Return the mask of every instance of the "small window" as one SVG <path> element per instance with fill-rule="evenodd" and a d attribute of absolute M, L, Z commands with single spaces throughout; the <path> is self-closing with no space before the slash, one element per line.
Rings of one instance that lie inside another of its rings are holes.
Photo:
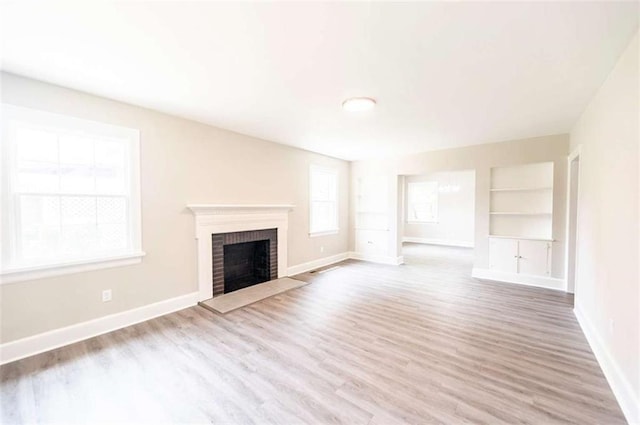
<path fill-rule="evenodd" d="M 310 168 L 310 236 L 317 236 L 329 234 L 334 234 L 338 232 L 338 207 L 337 203 L 338 189 L 338 172 L 334 169 L 312 165 Z"/>
<path fill-rule="evenodd" d="M 140 202 L 139 187 L 139 131 L 60 115 L 7 105 L 3 105 L 2 152 L 2 275 L 10 275 L 17 271 L 54 267 L 141 256 Z"/>
<path fill-rule="evenodd" d="M 408 183 L 407 222 L 418 222 L 435 223 L 438 219 L 438 183 L 433 181 L 426 181 L 424 182 L 414 182 Z"/>

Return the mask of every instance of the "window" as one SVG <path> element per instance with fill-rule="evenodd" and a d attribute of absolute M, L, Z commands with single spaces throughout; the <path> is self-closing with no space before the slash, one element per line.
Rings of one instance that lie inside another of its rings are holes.
<path fill-rule="evenodd" d="M 438 182 L 426 181 L 424 182 L 414 182 L 408 183 L 408 187 L 407 222 L 430 222 L 435 223 L 438 219 Z"/>
<path fill-rule="evenodd" d="M 337 203 L 338 181 L 338 172 L 334 169 L 312 165 L 310 168 L 310 236 L 317 236 L 338 233 L 338 207 Z"/>
<path fill-rule="evenodd" d="M 139 131 L 60 115 L 7 105 L 3 105 L 2 136 L 2 235 L 2 269 L 3 281 L 13 281 L 90 269 L 140 261 L 141 251 L 139 176 Z M 106 263 L 100 266 L 86 266 L 100 262 Z"/>

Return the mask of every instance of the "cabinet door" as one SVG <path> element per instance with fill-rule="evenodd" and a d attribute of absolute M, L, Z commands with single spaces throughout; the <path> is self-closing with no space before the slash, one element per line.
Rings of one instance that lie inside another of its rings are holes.
<path fill-rule="evenodd" d="M 519 240 L 519 251 L 518 272 L 522 274 L 542 276 L 546 276 L 550 274 L 551 243 L 543 241 Z"/>
<path fill-rule="evenodd" d="M 356 239 L 355 243 L 357 252 L 368 254 L 373 254 L 386 255 L 388 250 L 389 231 L 357 229 L 356 232 Z"/>
<path fill-rule="evenodd" d="M 490 238 L 489 243 L 489 268 L 493 270 L 513 273 L 517 273 L 518 241 L 513 239 Z"/>

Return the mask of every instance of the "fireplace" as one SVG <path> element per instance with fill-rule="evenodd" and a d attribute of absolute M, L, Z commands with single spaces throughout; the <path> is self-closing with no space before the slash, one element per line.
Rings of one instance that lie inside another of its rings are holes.
<path fill-rule="evenodd" d="M 278 246 L 277 229 L 265 229 L 261 230 L 246 231 L 217 234 L 212 234 L 213 296 L 231 292 L 274 279 L 278 277 Z"/>
<path fill-rule="evenodd" d="M 195 223 L 195 234 L 197 242 L 198 300 L 203 301 L 224 294 L 224 245 L 238 243 L 251 242 L 257 240 L 269 240 L 269 259 L 270 279 L 287 276 L 288 270 L 287 264 L 288 214 L 295 206 L 288 204 L 257 204 L 249 205 L 227 204 L 190 204 L 186 207 L 193 212 Z M 274 233 L 270 236 L 244 240 L 225 240 L 225 234 L 241 234 L 247 232 L 261 232 L 266 230 Z"/>

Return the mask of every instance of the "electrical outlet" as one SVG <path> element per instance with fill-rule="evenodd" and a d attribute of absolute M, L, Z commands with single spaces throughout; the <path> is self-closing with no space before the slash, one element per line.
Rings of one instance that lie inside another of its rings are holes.
<path fill-rule="evenodd" d="M 609 330 L 612 335 L 614 332 L 615 327 L 615 323 L 613 319 L 611 317 L 609 320 Z"/>
<path fill-rule="evenodd" d="M 320 253 L 323 253 L 324 251 L 324 246 L 320 246 Z"/>
<path fill-rule="evenodd" d="M 102 301 L 104 302 L 108 302 L 112 300 L 112 289 L 102 290 Z"/>

